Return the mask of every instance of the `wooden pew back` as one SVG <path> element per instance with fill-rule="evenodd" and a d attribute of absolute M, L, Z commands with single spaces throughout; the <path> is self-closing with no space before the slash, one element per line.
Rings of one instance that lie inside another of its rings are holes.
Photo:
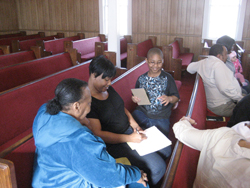
<path fill-rule="evenodd" d="M 36 59 L 37 58 L 41 58 L 41 48 L 31 48 L 32 50 L 20 52 L 13 53 L 5 55 L 0 56 L 0 68 L 16 64 L 23 62 L 24 62 Z"/>
<path fill-rule="evenodd" d="M 34 39 L 24 40 L 23 41 L 15 40 L 12 41 L 12 52 L 22 51 L 29 50 L 30 50 L 31 45 L 32 46 L 36 46 L 36 42 L 37 40 L 41 40 L 45 41 L 52 40 L 59 38 L 63 38 L 64 36 L 64 34 L 63 33 L 59 33 L 56 35 L 54 35 L 41 38 L 37 39 L 38 38 Z"/>
<path fill-rule="evenodd" d="M 26 31 L 21 31 L 18 33 L 4 34 L 0 35 L 0 39 L 7 38 L 16 37 L 21 36 L 25 36 L 26 35 Z"/>
<path fill-rule="evenodd" d="M 0 137 L 0 157 L 13 161 L 15 165 L 16 176 L 17 180 L 17 184 L 19 188 L 25 188 L 31 186 L 31 182 L 33 170 L 32 171 L 33 166 L 35 147 L 33 138 L 29 139 L 24 143 L 18 145 L 16 142 L 19 141 L 26 136 L 30 138 L 32 135 L 32 127 L 33 121 L 38 110 L 41 105 L 54 97 L 54 91 L 59 82 L 67 78 L 76 78 L 87 81 L 89 76 L 89 69 L 88 71 L 89 62 L 81 64 L 48 76 L 21 87 L 12 90 L 1 94 L 0 97 L 0 103 L 2 106 L 0 112 L 4 118 L 1 119 L 1 128 L 7 133 Z"/>
<path fill-rule="evenodd" d="M 149 39 L 146 40 L 140 43 L 136 44 L 128 44 L 127 47 L 127 69 L 131 69 L 134 65 L 136 65 L 141 62 L 144 61 L 147 56 L 147 52 L 152 48 L 155 47 L 156 43 L 156 37 L 154 36 L 149 36 Z"/>
<path fill-rule="evenodd" d="M 12 53 L 12 41 L 15 40 L 19 40 L 19 41 L 31 39 L 45 37 L 45 33 L 43 32 L 38 32 L 38 34 L 28 35 L 16 37 L 13 37 L 5 39 L 0 39 L 0 45 L 6 45 L 10 46 L 10 49 Z"/>
<path fill-rule="evenodd" d="M 41 41 L 37 42 L 37 46 L 38 45 L 42 46 L 43 49 L 46 54 L 54 55 L 55 54 L 61 53 L 65 51 L 64 42 L 65 41 L 74 41 L 82 39 L 78 34 L 77 36 L 75 36 L 64 38 L 53 40 L 45 41 Z"/>
<path fill-rule="evenodd" d="M 70 54 L 65 52 L 65 53 L 55 55 L 38 59 L 33 60 L 26 62 L 8 66 L 0 69 L 0 80 L 2 80 L 2 82 L 0 86 L 0 92 L 10 89 L 29 82 L 57 72 L 75 65 L 72 61 Z"/>

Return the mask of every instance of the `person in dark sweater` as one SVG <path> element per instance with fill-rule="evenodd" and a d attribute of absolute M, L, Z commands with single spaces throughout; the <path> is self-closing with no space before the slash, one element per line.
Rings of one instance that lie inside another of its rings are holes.
<path fill-rule="evenodd" d="M 115 76 L 116 70 L 113 64 L 103 56 L 98 56 L 92 60 L 89 66 L 89 79 L 88 84 L 91 92 L 92 100 L 91 110 L 87 117 L 90 122 L 90 126 L 94 134 L 102 138 L 107 145 L 107 150 L 112 157 L 116 158 L 123 157 L 127 157 L 131 164 L 138 167 L 147 173 L 149 181 L 149 185 L 152 186 L 156 185 L 164 175 L 166 168 L 165 160 L 171 153 L 168 148 L 164 148 L 160 151 L 141 156 L 134 150 L 131 149 L 127 142 L 140 142 L 146 138 L 143 129 L 139 126 L 130 113 L 124 106 L 124 102 L 117 92 L 114 89 L 111 85 L 111 79 Z"/>
<path fill-rule="evenodd" d="M 241 99 L 237 104 L 233 110 L 233 113 L 228 122 L 227 127 L 231 127 L 235 125 L 240 122 L 245 121 L 250 121 L 250 94 L 248 94 L 248 95 Z"/>

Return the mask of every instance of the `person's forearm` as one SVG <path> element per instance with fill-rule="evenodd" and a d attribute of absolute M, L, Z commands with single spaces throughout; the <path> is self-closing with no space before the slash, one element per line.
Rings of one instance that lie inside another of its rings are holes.
<path fill-rule="evenodd" d="M 134 119 L 131 113 L 125 108 L 125 112 L 127 116 L 131 126 L 135 129 L 136 129 L 138 125 L 136 121 Z"/>
<path fill-rule="evenodd" d="M 174 104 L 175 103 L 179 101 L 179 98 L 173 95 L 168 97 L 172 98 L 170 99 L 170 103 Z"/>
<path fill-rule="evenodd" d="M 130 141 L 130 135 L 122 134 L 118 134 L 106 131 L 102 131 L 98 133 L 95 134 L 100 137 L 105 141 L 103 142 L 111 144 L 116 144 L 128 142 Z"/>

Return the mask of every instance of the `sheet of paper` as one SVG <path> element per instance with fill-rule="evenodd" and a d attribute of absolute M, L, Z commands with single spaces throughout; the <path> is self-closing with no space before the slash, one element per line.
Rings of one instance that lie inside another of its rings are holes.
<path fill-rule="evenodd" d="M 136 96 L 142 100 L 139 102 L 138 101 L 138 105 L 149 105 L 151 104 L 146 93 L 146 92 L 144 88 L 134 88 L 136 89 L 131 89 L 132 92 L 134 96 Z"/>
<path fill-rule="evenodd" d="M 132 148 L 130 149 L 135 149 L 138 153 L 141 156 L 157 151 L 168 146 L 172 144 L 172 142 L 160 131 L 154 126 L 151 127 L 145 130 L 145 133 L 147 137 L 147 139 L 142 141 L 141 143 L 136 143 L 128 142 L 128 145 Z"/>

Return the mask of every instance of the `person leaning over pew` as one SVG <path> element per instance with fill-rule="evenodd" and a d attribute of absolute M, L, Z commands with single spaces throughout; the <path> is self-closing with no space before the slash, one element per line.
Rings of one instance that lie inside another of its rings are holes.
<path fill-rule="evenodd" d="M 168 73 L 162 70 L 163 63 L 164 63 L 162 51 L 158 48 L 153 48 L 148 51 L 146 61 L 150 70 L 138 77 L 135 88 L 144 88 L 151 103 L 150 105 L 138 105 L 136 109 L 132 114 L 134 118 L 140 126 L 144 129 L 154 126 L 156 126 L 164 135 L 168 136 L 169 130 L 169 124 L 170 126 L 169 118 L 171 114 L 171 110 L 174 104 L 177 103 L 180 97 L 174 80 L 172 76 Z M 137 96 L 132 96 L 132 101 L 136 103 L 140 102 L 140 98 L 136 97 Z M 169 146 L 169 150 L 171 151 L 171 146 Z"/>
<path fill-rule="evenodd" d="M 250 122 L 248 121 L 237 123 L 233 128 L 223 127 L 215 129 L 205 130 L 200 130 L 193 127 L 192 124 L 196 124 L 194 120 L 187 117 L 183 117 L 180 121 L 174 124 L 173 129 L 176 138 L 184 144 L 192 148 L 200 151 L 200 155 L 197 169 L 196 178 L 193 187 L 206 188 L 211 187 L 217 187 L 248 188 L 250 184 Z"/>
<path fill-rule="evenodd" d="M 206 96 L 207 105 L 208 109 L 212 111 L 215 114 L 221 116 L 231 116 L 234 108 L 237 102 L 241 100 L 243 97 L 242 93 L 241 88 L 237 80 L 229 69 L 225 64 L 227 57 L 227 51 L 226 47 L 219 44 L 215 44 L 210 48 L 208 57 L 204 59 L 197 62 L 193 62 L 188 65 L 187 70 L 189 73 L 193 74 L 197 72 L 202 78 L 204 85 Z"/>
<path fill-rule="evenodd" d="M 113 158 L 127 157 L 131 164 L 136 166 L 148 173 L 149 185 L 155 186 L 163 176 L 166 170 L 166 158 L 170 154 L 168 148 L 164 148 L 160 151 L 141 156 L 134 150 L 131 149 L 127 142 L 132 142 L 139 143 L 146 138 L 142 129 L 133 118 L 129 111 L 125 108 L 123 99 L 120 96 L 111 85 L 111 79 L 115 76 L 116 72 L 115 66 L 107 59 L 103 56 L 96 56 L 91 62 L 89 66 L 89 78 L 88 85 L 91 91 L 92 101 L 91 110 L 87 117 L 90 122 L 90 125 L 94 134 L 101 137 L 107 145 L 107 150 Z"/>
<path fill-rule="evenodd" d="M 142 187 L 146 186 L 147 175 L 137 167 L 116 163 L 115 159 L 108 154 L 105 144 L 101 138 L 93 135 L 90 129 L 81 124 L 89 124 L 85 116 L 90 111 L 91 101 L 91 96 L 90 91 L 86 82 L 73 78 L 69 78 L 60 82 L 56 88 L 55 93 L 55 98 L 46 103 L 41 106 L 35 118 L 33 125 L 33 132 L 36 148 L 32 186 L 36 188 L 41 187 L 82 187 L 86 188 L 109 187 L 116 187 L 129 184 L 129 187 Z"/>

